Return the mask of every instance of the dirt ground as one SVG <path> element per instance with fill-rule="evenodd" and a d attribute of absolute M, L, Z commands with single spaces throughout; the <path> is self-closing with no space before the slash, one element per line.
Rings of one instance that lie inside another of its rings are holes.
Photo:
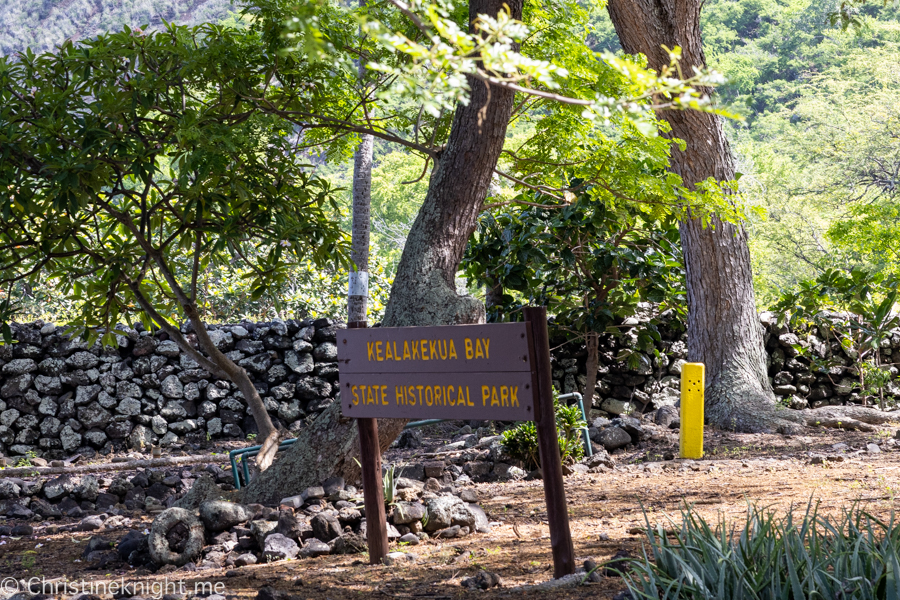
<path fill-rule="evenodd" d="M 148 573 L 139 569 L 89 570 L 79 560 L 90 533 L 47 534 L 53 523 L 35 523 L 34 537 L 0 539 L 0 571 L 3 577 L 67 580 L 71 587 L 94 581 L 96 595 L 109 599 L 110 581 L 147 585 L 141 596 L 160 598 L 165 592 L 188 598 L 210 592 L 194 593 L 206 582 L 228 599 L 255 597 L 259 588 L 267 584 L 305 599 L 334 600 L 345 598 L 418 598 L 435 600 L 465 597 L 504 598 L 515 596 L 567 598 L 611 598 L 625 587 L 615 576 L 583 587 L 549 591 L 515 591 L 514 587 L 544 582 L 552 578 L 552 562 L 541 481 L 478 484 L 474 486 L 490 520 L 500 523 L 491 533 L 444 541 L 428 540 L 416 546 L 397 548 L 411 557 L 388 566 L 368 566 L 365 555 L 324 557 L 226 569 Z M 603 562 L 622 549 L 634 555 L 641 553 L 645 513 L 651 523 L 679 521 L 679 511 L 687 502 L 710 520 L 722 514 L 741 520 L 749 501 L 786 511 L 793 507 L 802 510 L 810 499 L 820 501 L 822 512 L 832 512 L 856 502 L 873 513 L 889 513 L 895 506 L 895 493 L 900 483 L 900 439 L 894 447 L 895 426 L 872 433 L 815 430 L 793 437 L 706 432 L 706 458 L 696 461 L 661 461 L 665 451 L 672 451 L 671 440 L 615 456 L 619 465 L 613 473 L 572 475 L 565 480 L 574 545 L 579 565 L 588 558 Z M 503 586 L 487 591 L 471 592 L 459 585 L 482 569 L 501 574 Z M 135 517 L 131 527 L 150 527 L 149 517 Z M 125 530 L 98 532 L 111 541 L 125 534 Z M 881 453 L 865 449 L 871 443 L 880 444 Z M 4 578 L 0 592 L 11 592 Z"/>

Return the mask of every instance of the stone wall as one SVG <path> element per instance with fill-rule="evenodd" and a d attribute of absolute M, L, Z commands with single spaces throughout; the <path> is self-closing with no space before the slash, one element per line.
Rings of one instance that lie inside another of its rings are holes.
<path fill-rule="evenodd" d="M 13 326 L 15 344 L 0 346 L 0 454 L 15 456 L 33 452 L 53 459 L 72 454 L 117 451 L 128 447 L 171 446 L 201 442 L 211 438 L 244 438 L 257 430 L 241 393 L 230 382 L 215 380 L 163 333 L 130 330 L 117 337 L 118 347 L 87 346 L 81 339 L 69 339 L 58 326 L 39 322 Z M 336 330 L 343 326 L 329 319 L 210 326 L 211 337 L 220 349 L 249 372 L 276 424 L 295 432 L 309 414 L 321 411 L 333 401 L 337 391 Z M 189 340 L 196 343 L 190 328 L 183 329 Z"/>
<path fill-rule="evenodd" d="M 217 438 L 244 439 L 257 430 L 243 398 L 232 383 L 213 379 L 162 333 L 130 330 L 117 337 L 118 348 L 88 347 L 84 342 L 67 338 L 58 326 L 39 322 L 14 326 L 15 345 L 0 346 L 0 453 L 13 457 L 31 452 L 53 459 L 77 453 L 109 452 L 134 447 L 190 445 Z M 211 336 L 219 348 L 248 370 L 276 424 L 295 433 L 309 415 L 319 412 L 334 401 L 337 393 L 336 330 L 344 326 L 330 319 L 210 326 Z M 686 337 L 682 327 L 663 312 L 654 349 L 635 350 L 641 321 L 634 317 L 623 324 L 623 336 L 601 336 L 598 381 L 593 403 L 597 417 L 649 411 L 678 401 L 681 365 L 686 361 Z M 859 401 L 858 377 L 850 353 L 818 331 L 788 331 L 768 312 L 759 317 L 764 328 L 770 375 L 777 395 L 794 408 Z M 554 385 L 564 393 L 583 388 L 586 357 L 585 346 L 554 339 L 553 367 Z M 900 362 L 900 329 L 881 348 L 883 363 Z M 822 359 L 834 358 L 837 364 L 827 372 L 812 372 L 809 360 L 796 347 Z M 900 387 L 894 381 L 887 389 L 888 397 L 900 396 Z M 634 352 L 632 365 L 619 359 L 624 351 Z M 193 341 L 189 327 L 183 332 Z"/>
<path fill-rule="evenodd" d="M 684 328 L 663 312 L 658 329 L 660 340 L 653 343 L 653 349 L 637 350 L 637 331 L 643 325 L 637 317 L 625 321 L 621 336 L 604 335 L 600 337 L 599 369 L 593 404 L 598 417 L 636 412 L 646 413 L 665 405 L 675 405 L 679 397 L 681 367 L 687 359 L 687 338 Z M 825 405 L 861 402 L 858 370 L 854 365 L 854 353 L 842 347 L 830 333 L 813 328 L 793 331 L 780 324 L 773 313 L 760 313 L 767 353 L 768 372 L 776 395 L 782 403 L 796 409 L 821 407 Z M 586 352 L 583 344 L 566 344 L 564 339 L 552 340 L 551 347 L 560 346 L 554 353 L 553 368 L 554 386 L 563 393 L 584 389 Z M 892 331 L 881 347 L 881 362 L 896 378 L 886 387 L 885 396 L 892 402 L 900 398 L 900 387 L 896 379 L 898 371 L 894 363 L 900 364 L 900 329 Z M 624 352 L 635 353 L 636 367 L 617 359 Z M 813 359 L 833 363 L 827 371 L 814 369 L 811 365 Z M 846 322 L 846 315 L 830 315 L 837 328 Z"/>

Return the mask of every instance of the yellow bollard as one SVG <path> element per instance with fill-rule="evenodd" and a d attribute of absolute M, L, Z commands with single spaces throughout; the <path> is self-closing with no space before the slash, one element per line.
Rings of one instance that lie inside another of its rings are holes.
<path fill-rule="evenodd" d="M 704 363 L 686 363 L 682 365 L 681 380 L 680 433 L 680 458 L 698 459 L 703 457 L 705 367 Z"/>

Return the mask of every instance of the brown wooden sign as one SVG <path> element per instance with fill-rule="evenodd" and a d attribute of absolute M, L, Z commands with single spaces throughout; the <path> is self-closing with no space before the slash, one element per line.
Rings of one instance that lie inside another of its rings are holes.
<path fill-rule="evenodd" d="M 549 343 L 545 307 L 524 308 L 525 322 L 504 324 L 365 329 L 365 322 L 352 323 L 337 335 L 342 411 L 345 416 L 356 418 L 360 434 L 360 449 L 370 562 L 378 565 L 386 555 L 388 548 L 387 529 L 381 478 L 381 466 L 377 418 L 487 420 L 535 420 L 549 525 L 555 578 L 574 573 L 574 552 L 569 525 L 553 405 Z"/>
<path fill-rule="evenodd" d="M 534 383 L 532 374 L 533 356 L 526 322 L 501 324 L 430 327 L 349 329 L 338 332 L 338 343 L 342 411 L 345 416 L 357 418 L 436 418 L 474 420 L 534 420 Z"/>

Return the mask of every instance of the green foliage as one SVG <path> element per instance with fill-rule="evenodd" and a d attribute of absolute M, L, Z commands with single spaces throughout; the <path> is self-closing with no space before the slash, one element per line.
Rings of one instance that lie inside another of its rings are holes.
<path fill-rule="evenodd" d="M 843 510 L 838 519 L 819 514 L 817 506 L 811 504 L 801 516 L 791 512 L 779 517 L 774 510 L 749 505 L 745 521 L 738 526 L 721 518 L 717 526 L 711 526 L 691 508 L 682 511 L 682 523 L 671 532 L 661 524 L 651 525 L 647 520 L 649 553 L 645 548 L 643 559 L 632 561 L 624 580 L 635 597 L 668 600 L 783 600 L 805 600 L 811 598 L 878 600 L 900 597 L 899 563 L 900 531 L 892 512 L 889 520 L 882 520 L 854 506 Z"/>
<path fill-rule="evenodd" d="M 239 265 L 250 302 L 289 286 L 293 267 L 304 265 L 347 267 L 347 245 L 335 217 L 338 208 L 327 180 L 314 176 L 294 151 L 296 135 L 287 121 L 252 110 L 233 92 L 247 77 L 261 47 L 251 34 L 224 27 L 206 26 L 190 29 L 171 25 L 163 32 L 147 34 L 129 29 L 77 45 L 67 44 L 57 53 L 0 60 L 0 188 L 11 192 L 0 200 L 0 282 L 26 281 L 49 288 L 74 302 L 77 323 L 91 340 L 100 328 L 104 343 L 114 343 L 114 326 L 137 315 L 147 328 L 177 321 L 180 314 L 194 319 L 202 272 L 232 272 Z"/>
<path fill-rule="evenodd" d="M 860 269 L 855 269 L 847 273 L 829 269 L 814 280 L 803 281 L 796 290 L 784 294 L 774 308 L 794 326 L 812 324 L 827 336 L 833 335 L 846 350 L 846 354 L 853 357 L 860 374 L 860 384 L 864 392 L 877 392 L 881 397 L 883 408 L 883 389 L 890 382 L 891 376 L 881 363 L 880 349 L 883 342 L 891 336 L 890 331 L 900 325 L 900 315 L 893 313 L 898 294 L 897 281 L 878 273 L 874 274 Z M 817 356 L 815 366 L 824 373 L 832 366 L 842 365 L 836 357 Z M 867 374 L 872 375 L 871 380 L 866 378 Z"/>
<path fill-rule="evenodd" d="M 559 446 L 561 459 L 564 464 L 578 462 L 584 455 L 584 449 L 581 428 L 587 427 L 577 404 L 567 405 L 558 402 L 556 390 L 554 392 L 554 405 Z M 540 464 L 536 425 L 534 421 L 527 421 L 505 431 L 501 435 L 502 442 L 508 454 L 512 457 L 523 462 L 528 469 L 538 468 Z"/>
<path fill-rule="evenodd" d="M 383 496 L 385 504 L 388 506 L 395 504 L 397 492 L 397 479 L 394 465 L 389 465 L 385 471 L 383 478 Z"/>
<path fill-rule="evenodd" d="M 633 315 L 639 302 L 655 302 L 663 310 L 672 307 L 683 311 L 684 299 L 683 272 L 675 220 L 670 217 L 655 217 L 656 207 L 620 201 L 606 189 L 592 188 L 570 202 L 520 208 L 483 216 L 467 249 L 463 265 L 468 278 L 490 288 L 502 289 L 503 294 L 488 308 L 492 320 L 515 319 L 524 305 L 545 305 L 555 317 L 553 326 L 571 334 L 618 332 L 623 318 Z M 640 347 L 648 344 L 659 335 L 651 320 L 641 331 Z"/>

